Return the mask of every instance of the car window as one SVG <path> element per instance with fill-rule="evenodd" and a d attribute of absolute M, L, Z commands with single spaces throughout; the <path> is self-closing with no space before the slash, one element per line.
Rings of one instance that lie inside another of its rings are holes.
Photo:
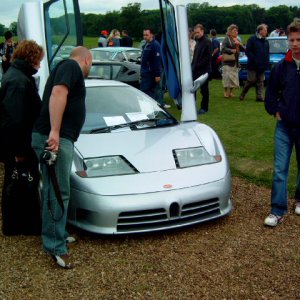
<path fill-rule="evenodd" d="M 138 61 L 141 57 L 141 51 L 139 50 L 127 50 L 125 53 L 127 57 L 127 60 L 130 61 L 134 62 Z"/>
<path fill-rule="evenodd" d="M 81 133 L 86 133 L 98 128 L 104 128 L 110 125 L 109 122 L 118 122 L 118 124 L 125 123 L 123 124 L 145 119 L 154 119 L 159 115 L 160 117 L 171 118 L 165 111 L 160 108 L 156 102 L 146 95 L 135 88 L 124 86 L 110 86 L 106 87 L 87 87 L 86 106 L 86 119 Z"/>
<path fill-rule="evenodd" d="M 121 61 L 121 62 L 126 60 L 124 55 L 122 54 L 124 53 L 119 52 L 115 54 L 113 58 L 113 60 L 117 61 Z"/>
<path fill-rule="evenodd" d="M 92 65 L 89 75 L 89 77 L 96 77 L 100 79 L 112 79 L 111 72 L 111 66 L 109 65 Z"/>
<path fill-rule="evenodd" d="M 94 60 L 105 61 L 110 61 L 112 55 L 110 51 L 95 50 L 91 50 L 92 55 Z"/>
<path fill-rule="evenodd" d="M 288 49 L 288 43 L 287 39 L 270 39 L 268 40 L 270 48 L 270 52 L 271 54 L 282 53 L 286 53 Z"/>
<path fill-rule="evenodd" d="M 112 68 L 112 79 L 116 79 L 118 74 L 120 73 L 121 69 L 123 69 L 123 67 L 119 65 L 113 65 Z"/>

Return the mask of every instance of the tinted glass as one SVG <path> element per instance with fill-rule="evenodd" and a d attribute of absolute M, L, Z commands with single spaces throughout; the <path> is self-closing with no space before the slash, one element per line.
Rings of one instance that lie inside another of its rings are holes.
<path fill-rule="evenodd" d="M 287 39 L 270 39 L 268 40 L 270 48 L 270 53 L 274 54 L 278 53 L 286 53 L 288 49 L 288 43 Z"/>

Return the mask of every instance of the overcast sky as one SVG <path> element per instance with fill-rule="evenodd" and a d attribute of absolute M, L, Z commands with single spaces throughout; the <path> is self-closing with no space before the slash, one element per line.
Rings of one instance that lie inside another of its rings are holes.
<path fill-rule="evenodd" d="M 90 12 L 95 13 L 104 13 L 108 11 L 116 10 L 120 10 L 121 6 L 126 6 L 130 3 L 138 2 L 142 3 L 142 9 L 158 9 L 158 0 L 141 0 L 143 1 L 135 0 L 102 0 L 79 0 L 79 3 L 81 12 L 86 13 Z M 35 1 L 33 0 L 0 0 L 0 24 L 4 24 L 5 26 L 9 26 L 11 22 L 16 21 L 17 19 L 18 11 L 22 3 L 28 1 Z M 249 0 L 240 0 L 236 1 L 232 0 L 209 0 L 204 1 L 198 0 L 199 1 L 191 0 L 173 0 L 172 3 L 176 4 L 180 4 L 184 5 L 190 3 L 197 3 L 208 2 L 212 5 L 221 6 L 225 6 L 224 1 L 227 6 L 238 4 L 242 5 L 245 4 L 247 5 L 255 3 L 257 4 L 257 1 Z M 299 6 L 299 0 L 260 0 L 258 4 L 262 7 L 268 8 L 272 6 L 276 6 L 284 4 L 290 6 Z"/>

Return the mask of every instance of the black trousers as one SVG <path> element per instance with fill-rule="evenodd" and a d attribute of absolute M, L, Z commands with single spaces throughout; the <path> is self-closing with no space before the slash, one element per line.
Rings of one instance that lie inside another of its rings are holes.
<path fill-rule="evenodd" d="M 209 80 L 205 80 L 207 81 L 200 87 L 200 91 L 202 96 L 202 100 L 201 102 L 200 109 L 202 109 L 206 111 L 208 111 L 209 103 Z M 197 92 L 195 92 L 195 100 L 197 100 Z"/>

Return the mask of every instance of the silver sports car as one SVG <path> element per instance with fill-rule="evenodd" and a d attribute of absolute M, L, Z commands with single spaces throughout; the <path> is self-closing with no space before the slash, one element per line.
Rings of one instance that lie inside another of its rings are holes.
<path fill-rule="evenodd" d="M 120 82 L 100 80 L 86 80 L 87 92 L 86 105 L 87 111 L 86 120 L 79 139 L 75 145 L 75 155 L 71 180 L 71 198 L 69 210 L 69 223 L 92 232 L 106 234 L 122 234 L 152 231 L 179 227 L 202 222 L 226 215 L 231 211 L 232 205 L 230 199 L 231 180 L 228 162 L 222 145 L 217 135 L 209 126 L 196 122 L 180 123 L 148 96 L 135 88 Z"/>

